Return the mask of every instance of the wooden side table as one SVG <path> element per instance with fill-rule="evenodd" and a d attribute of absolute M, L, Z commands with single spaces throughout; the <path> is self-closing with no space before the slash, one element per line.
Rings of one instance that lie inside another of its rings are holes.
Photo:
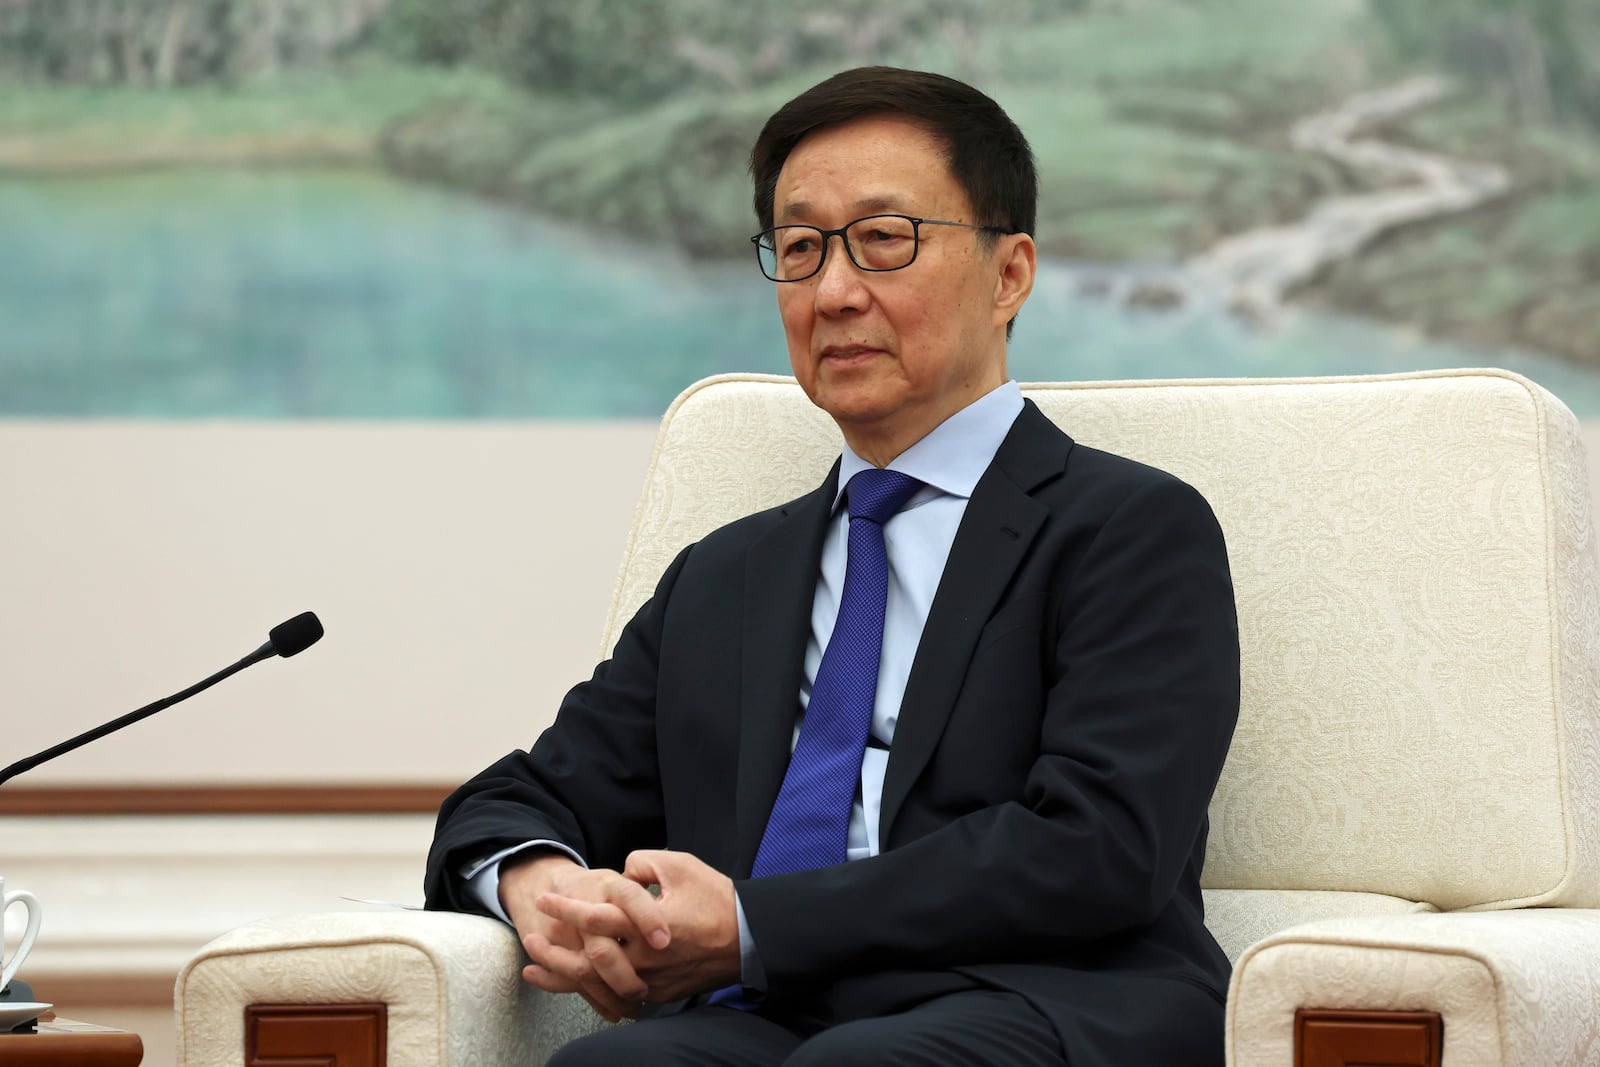
<path fill-rule="evenodd" d="M 143 1058 L 143 1043 L 137 1034 L 104 1026 L 58 1018 L 47 1013 L 38 1024 L 38 1032 L 31 1034 L 0 1034 L 0 1062 L 7 1067 L 138 1067 Z"/>

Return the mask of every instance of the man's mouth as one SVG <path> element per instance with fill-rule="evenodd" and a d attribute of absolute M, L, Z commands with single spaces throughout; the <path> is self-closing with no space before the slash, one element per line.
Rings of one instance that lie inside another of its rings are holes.
<path fill-rule="evenodd" d="M 821 354 L 823 361 L 839 364 L 848 364 L 865 361 L 883 350 L 865 345 L 831 345 L 823 348 Z"/>

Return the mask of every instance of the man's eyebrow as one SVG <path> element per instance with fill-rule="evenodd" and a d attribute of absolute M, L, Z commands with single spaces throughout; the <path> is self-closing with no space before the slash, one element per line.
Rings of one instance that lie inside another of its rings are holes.
<path fill-rule="evenodd" d="M 903 198 L 893 195 L 886 195 L 860 199 L 854 202 L 853 209 L 869 214 L 893 210 L 902 212 L 907 210 L 907 203 Z"/>
<path fill-rule="evenodd" d="M 903 198 L 893 195 L 882 195 L 861 198 L 853 202 L 852 210 L 860 213 L 855 217 L 863 217 L 877 213 L 892 211 L 903 212 L 909 209 Z M 815 206 L 809 201 L 795 201 L 785 205 L 779 215 L 781 219 L 787 221 L 808 216 Z"/>

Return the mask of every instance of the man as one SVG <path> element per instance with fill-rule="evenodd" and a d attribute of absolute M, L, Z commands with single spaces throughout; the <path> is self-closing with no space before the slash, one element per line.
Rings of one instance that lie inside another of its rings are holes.
<path fill-rule="evenodd" d="M 444 805 L 428 871 L 428 906 L 490 912 L 513 921 L 531 960 L 523 977 L 547 991 L 576 991 L 612 1020 L 652 1005 L 653 1017 L 569 1044 L 553 1063 L 1057 1065 L 1220 1064 L 1226 961 L 1204 927 L 1199 884 L 1207 811 L 1238 713 L 1238 644 L 1226 552 L 1213 514 L 1195 491 L 1168 474 L 1073 443 L 1006 380 L 1006 336 L 1034 281 L 1034 167 L 1026 141 L 993 100 L 943 76 L 873 67 L 836 75 L 788 103 L 769 120 L 752 153 L 761 269 L 774 283 L 796 379 L 841 428 L 846 450 L 820 489 L 783 507 L 741 519 L 682 551 L 590 681 L 575 688 L 531 752 L 514 752 L 459 789 Z"/>

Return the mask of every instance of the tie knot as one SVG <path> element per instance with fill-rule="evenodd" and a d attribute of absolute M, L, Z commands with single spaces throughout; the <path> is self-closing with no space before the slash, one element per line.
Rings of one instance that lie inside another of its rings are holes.
<path fill-rule="evenodd" d="M 901 472 L 870 467 L 854 475 L 847 484 L 846 492 L 851 518 L 863 518 L 881 525 L 896 513 L 924 483 Z"/>

